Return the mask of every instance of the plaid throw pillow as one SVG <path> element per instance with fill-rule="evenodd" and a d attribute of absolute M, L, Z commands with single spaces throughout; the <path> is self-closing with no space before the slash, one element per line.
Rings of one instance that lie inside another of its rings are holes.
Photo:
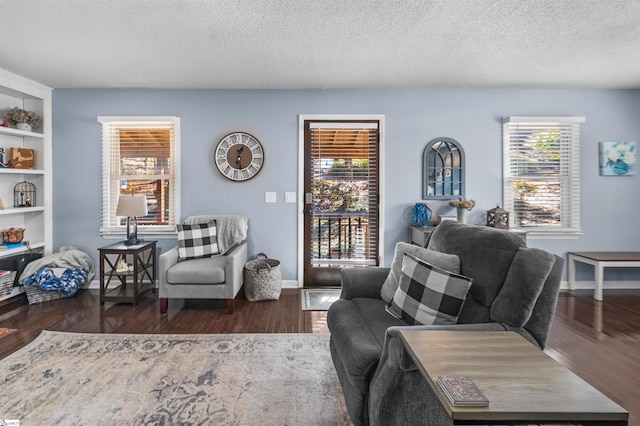
<path fill-rule="evenodd" d="M 405 252 L 402 263 L 402 272 L 399 282 L 399 286 L 395 293 L 393 299 L 386 309 L 390 314 L 405 321 L 409 324 L 435 325 L 456 324 L 462 306 L 472 283 L 472 279 L 458 274 L 452 273 L 436 267 Z"/>
<path fill-rule="evenodd" d="M 220 254 L 217 243 L 216 220 L 202 224 L 181 224 L 177 225 L 178 235 L 178 261 L 207 257 L 218 254 Z"/>

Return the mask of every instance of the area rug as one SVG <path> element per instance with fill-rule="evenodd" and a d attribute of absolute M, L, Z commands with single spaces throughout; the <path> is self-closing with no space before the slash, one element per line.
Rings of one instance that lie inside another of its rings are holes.
<path fill-rule="evenodd" d="M 327 334 L 244 334 L 222 335 L 146 335 L 69 333 L 44 331 L 35 341 L 0 361 L 0 384 L 3 396 L 0 400 L 0 411 L 3 419 L 19 419 L 21 426 L 48 424 L 75 425 L 153 424 L 158 425 L 350 425 L 338 379 L 330 358 Z"/>
<path fill-rule="evenodd" d="M 341 293 L 341 289 L 332 288 L 330 289 L 303 289 L 301 298 L 302 302 L 302 310 L 328 310 L 332 303 L 339 299 Z"/>

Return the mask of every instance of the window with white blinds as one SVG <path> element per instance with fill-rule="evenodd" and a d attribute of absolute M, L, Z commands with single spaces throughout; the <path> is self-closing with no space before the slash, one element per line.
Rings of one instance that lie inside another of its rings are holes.
<path fill-rule="evenodd" d="M 581 232 L 580 225 L 580 160 L 579 156 L 580 144 L 579 130 L 580 124 L 585 121 L 584 117 L 504 117 L 503 122 L 503 190 L 504 208 L 511 213 L 511 226 L 519 228 L 526 228 L 529 236 L 566 237 L 579 236 Z"/>
<path fill-rule="evenodd" d="M 116 217 L 116 210 L 119 195 L 145 195 L 147 200 L 148 215 L 138 218 L 138 233 L 144 236 L 153 236 L 174 235 L 176 231 L 176 221 L 179 217 L 179 169 L 179 130 L 180 120 L 176 117 L 98 117 L 98 121 L 102 124 L 102 148 L 103 156 L 102 179 L 102 225 L 100 231 L 101 235 L 124 235 L 126 226 L 126 217 Z"/>
<path fill-rule="evenodd" d="M 379 139 L 378 122 L 306 122 L 311 141 L 313 206 L 310 241 L 311 263 L 316 266 L 343 265 L 378 265 L 379 215 Z"/>

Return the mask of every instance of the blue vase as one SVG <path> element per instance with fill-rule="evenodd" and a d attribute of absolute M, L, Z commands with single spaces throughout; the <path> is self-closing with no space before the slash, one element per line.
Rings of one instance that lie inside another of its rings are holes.
<path fill-rule="evenodd" d="M 432 215 L 432 211 L 427 204 L 423 203 L 416 203 L 412 209 L 412 220 L 416 226 L 425 227 L 429 225 Z"/>
<path fill-rule="evenodd" d="M 612 171 L 615 175 L 616 174 L 620 175 L 625 174 L 628 172 L 628 164 L 621 160 L 617 160 L 611 165 Z"/>

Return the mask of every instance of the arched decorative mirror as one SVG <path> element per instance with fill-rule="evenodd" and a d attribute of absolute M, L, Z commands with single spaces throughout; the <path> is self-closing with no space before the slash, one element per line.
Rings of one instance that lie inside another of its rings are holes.
<path fill-rule="evenodd" d="M 459 142 L 451 138 L 442 137 L 434 139 L 428 143 L 423 154 L 423 199 L 452 199 L 464 196 L 464 152 Z"/>

